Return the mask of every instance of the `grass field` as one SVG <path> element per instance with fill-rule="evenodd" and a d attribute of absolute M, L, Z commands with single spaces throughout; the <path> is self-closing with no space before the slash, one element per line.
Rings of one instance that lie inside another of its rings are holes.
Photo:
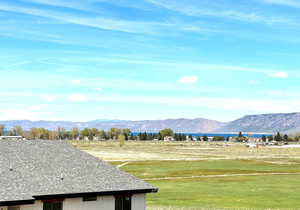
<path fill-rule="evenodd" d="M 300 209 L 300 148 L 294 148 L 285 149 L 265 148 L 251 149 L 239 144 L 206 143 L 172 142 L 167 143 L 157 142 L 127 142 L 125 146 L 120 148 L 116 142 L 71 142 L 76 146 L 81 149 L 110 162 L 112 164 L 118 166 L 123 170 L 135 175 L 149 182 L 160 189 L 159 193 L 148 195 L 148 203 L 149 209 L 165 210 L 220 209 Z"/>

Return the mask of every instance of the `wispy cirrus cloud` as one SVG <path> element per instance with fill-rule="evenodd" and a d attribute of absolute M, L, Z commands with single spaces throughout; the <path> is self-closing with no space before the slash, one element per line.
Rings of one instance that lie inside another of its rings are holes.
<path fill-rule="evenodd" d="M 279 77 L 285 77 L 289 74 L 283 69 L 270 69 L 255 67 L 248 67 L 237 65 L 215 64 L 204 63 L 180 62 L 175 61 L 157 60 L 153 60 L 137 59 L 138 55 L 134 58 L 130 57 L 115 57 L 114 58 L 110 57 L 104 57 L 100 58 L 96 57 L 92 58 L 88 58 L 89 63 L 90 61 L 96 62 L 119 63 L 146 65 L 163 66 L 167 67 L 185 68 L 190 70 L 201 71 L 211 71 L 244 72 L 257 73 L 261 73 L 268 76 Z"/>
<path fill-rule="evenodd" d="M 257 0 L 258 2 L 263 3 L 275 5 L 286 6 L 291 7 L 300 8 L 300 1 L 298 0 Z"/>
<path fill-rule="evenodd" d="M 54 10 L 31 6 L 22 6 L 0 2 L 0 11 L 12 12 L 45 18 L 63 23 L 78 25 L 93 28 L 120 32 L 140 34 L 151 35 L 162 35 L 173 30 L 174 33 L 179 32 L 213 33 L 218 33 L 223 31 L 215 27 L 211 27 L 207 24 L 199 25 L 200 24 L 194 25 L 190 23 L 180 22 L 173 22 L 168 20 L 161 22 L 137 20 L 129 20 L 116 18 L 105 12 L 99 12 L 98 7 L 96 8 L 97 13 L 78 14 L 66 11 L 62 12 L 59 10 Z M 78 4 L 73 5 L 73 1 L 69 2 L 62 1 L 34 0 L 28 0 L 26 1 L 39 2 L 51 5 L 63 5 L 85 10 L 86 7 L 90 7 L 95 8 L 90 5 L 85 7 Z M 51 42 L 66 43 L 71 42 L 67 40 L 62 40 L 60 36 L 50 35 L 41 37 L 39 32 L 34 32 L 33 36 L 37 36 L 37 40 L 50 40 Z M 11 33 L 4 35 L 17 37 L 18 35 Z M 32 33 L 28 29 L 25 33 Z"/>
<path fill-rule="evenodd" d="M 58 7 L 62 7 L 74 9 L 80 10 L 91 11 L 98 11 L 92 7 L 88 5 L 90 4 L 86 4 L 86 1 L 70 0 L 67 1 L 63 0 L 22 0 L 23 2 L 39 4 L 53 6 Z M 100 12 L 99 9 L 98 12 Z"/>
<path fill-rule="evenodd" d="M 22 0 L 25 2 L 29 2 L 46 5 L 52 6 L 69 8 L 74 9 L 88 11 L 99 13 L 104 11 L 103 10 L 99 10 L 99 8 L 95 8 L 95 4 L 101 3 L 105 3 L 122 7 L 127 7 L 145 10 L 151 10 L 151 6 L 154 7 L 150 3 L 148 4 L 144 1 L 121 0 L 87 0 L 83 1 L 73 0 Z"/>
<path fill-rule="evenodd" d="M 199 17 L 206 16 L 217 17 L 235 20 L 246 22 L 255 23 L 274 24 L 278 23 L 283 24 L 295 24 L 296 21 L 288 17 L 281 16 L 277 15 L 266 15 L 258 13 L 254 10 L 247 10 L 239 8 L 229 7 L 224 6 L 227 1 L 221 2 L 216 2 L 208 1 L 210 2 L 204 1 L 202 5 L 201 2 L 192 0 L 188 1 L 188 3 L 185 1 L 179 1 L 157 0 L 145 0 L 147 1 L 164 8 L 186 15 L 191 16 L 195 16 Z"/>
<path fill-rule="evenodd" d="M 272 100 L 256 99 L 227 98 L 201 97 L 180 97 L 162 96 L 164 97 L 156 96 L 127 96 L 114 95 L 110 96 L 103 96 L 93 99 L 93 101 L 112 102 L 120 102 L 144 104 L 160 104 L 176 106 L 176 105 L 180 105 L 192 107 L 194 106 L 199 107 L 203 107 L 212 108 L 220 110 L 238 110 L 248 112 L 264 113 L 265 112 L 291 112 L 299 110 L 300 102 L 299 100 L 286 101 L 271 99 Z"/>
<path fill-rule="evenodd" d="M 164 28 L 172 25 L 168 23 L 142 22 L 144 21 L 132 21 L 110 18 L 112 17 L 94 16 L 93 17 L 63 12 L 55 11 L 48 9 L 43 9 L 32 7 L 28 7 L 9 4 L 0 2 L 0 11 L 14 12 L 23 14 L 37 16 L 57 20 L 61 21 L 66 23 L 73 24 L 100 29 L 131 33 L 151 34 L 155 34 L 159 32 L 160 28 Z"/>

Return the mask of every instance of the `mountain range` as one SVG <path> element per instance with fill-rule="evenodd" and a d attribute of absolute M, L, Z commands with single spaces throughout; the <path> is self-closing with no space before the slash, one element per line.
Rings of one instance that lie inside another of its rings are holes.
<path fill-rule="evenodd" d="M 74 127 L 83 128 L 96 128 L 106 130 L 114 127 L 119 128 L 128 128 L 135 132 L 156 132 L 165 128 L 171 128 L 176 132 L 199 133 L 210 133 L 217 132 L 222 133 L 233 132 L 237 132 L 268 133 L 282 132 L 289 133 L 300 131 L 300 113 L 279 113 L 277 114 L 248 115 L 230 122 L 223 122 L 201 118 L 189 119 L 183 119 L 185 118 L 177 119 L 155 120 L 129 121 L 130 120 L 97 120 L 85 122 L 57 121 L 36 121 L 22 120 L 0 121 L 0 124 L 4 125 L 8 129 L 18 125 L 23 127 L 23 129 L 28 130 L 33 127 L 41 127 L 49 129 L 57 129 L 57 127 L 62 127 L 68 130 Z"/>

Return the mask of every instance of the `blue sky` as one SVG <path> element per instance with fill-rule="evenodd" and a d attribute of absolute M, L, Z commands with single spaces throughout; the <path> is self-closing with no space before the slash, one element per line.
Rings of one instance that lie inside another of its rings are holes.
<path fill-rule="evenodd" d="M 99 119 L 125 119 L 130 120 L 180 118 L 196 118 L 200 117 L 225 121 L 229 121 L 247 114 L 252 114 L 300 111 L 300 38 L 300 0 L 117 0 L 0 0 L 0 73 L 0 120 L 24 119 L 37 120 L 61 120 L 84 121 Z"/>

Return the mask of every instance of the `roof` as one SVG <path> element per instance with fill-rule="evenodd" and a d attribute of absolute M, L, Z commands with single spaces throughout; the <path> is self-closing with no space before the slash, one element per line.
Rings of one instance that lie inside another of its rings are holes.
<path fill-rule="evenodd" d="M 19 201 L 28 201 L 53 195 L 78 195 L 88 193 L 110 194 L 135 191 L 138 192 L 157 192 L 156 188 L 149 184 L 110 165 L 102 161 L 97 158 L 79 150 L 67 143 L 62 141 L 34 140 L 0 140 L 0 203 Z"/>

